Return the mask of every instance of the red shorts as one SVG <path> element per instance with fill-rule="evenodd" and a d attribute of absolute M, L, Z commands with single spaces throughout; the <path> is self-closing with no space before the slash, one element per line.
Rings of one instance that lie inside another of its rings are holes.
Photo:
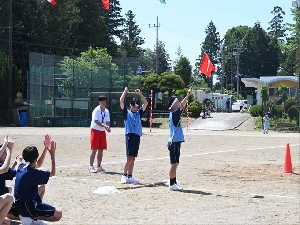
<path fill-rule="evenodd" d="M 100 131 L 93 129 L 91 129 L 90 142 L 91 146 L 91 150 L 96 150 L 103 149 L 103 150 L 107 149 L 107 148 L 106 131 Z"/>

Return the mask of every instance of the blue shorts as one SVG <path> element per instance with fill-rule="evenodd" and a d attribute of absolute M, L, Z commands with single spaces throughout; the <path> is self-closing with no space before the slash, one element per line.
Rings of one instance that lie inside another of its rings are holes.
<path fill-rule="evenodd" d="M 136 134 L 132 133 L 128 133 L 130 134 L 125 135 L 126 149 L 126 156 L 137 157 L 139 149 L 140 141 L 140 136 Z"/>
<path fill-rule="evenodd" d="M 170 164 L 174 164 L 179 163 L 180 154 L 181 142 L 172 142 L 170 146 L 169 147 Z"/>
<path fill-rule="evenodd" d="M 38 195 L 38 197 L 34 200 L 25 202 L 17 201 L 14 203 L 14 207 L 17 213 L 22 216 L 25 217 L 29 217 L 33 219 L 39 217 L 52 217 L 55 213 L 56 209 L 52 206 L 42 202 Z"/>

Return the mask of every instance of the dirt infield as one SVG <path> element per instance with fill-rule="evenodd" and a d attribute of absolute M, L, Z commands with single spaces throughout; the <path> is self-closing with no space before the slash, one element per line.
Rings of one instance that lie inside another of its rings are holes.
<path fill-rule="evenodd" d="M 300 224 L 300 186 L 299 146 L 300 144 L 299 133 L 284 133 L 270 132 L 267 136 L 257 131 L 185 131 L 186 142 L 182 144 L 181 159 L 177 178 L 185 190 L 181 192 L 170 192 L 163 182 L 168 179 L 169 160 L 166 146 L 168 134 L 168 129 L 154 129 L 151 134 L 147 128 L 143 129 L 144 134 L 141 140 L 140 152 L 135 165 L 134 175 L 144 186 L 124 185 L 120 184 L 120 179 L 125 159 L 124 128 L 114 128 L 108 136 L 108 150 L 104 152 L 103 165 L 107 172 L 94 174 L 88 172 L 89 160 L 89 128 L 27 128 L 1 128 L 2 136 L 9 134 L 15 141 L 13 156 L 20 154 L 25 145 L 34 144 L 42 151 L 42 142 L 44 134 L 49 133 L 57 143 L 56 161 L 57 165 L 57 176 L 50 179 L 47 185 L 44 201 L 63 210 L 63 219 L 59 222 L 53 224 L 224 224 Z M 282 174 L 287 142 L 290 146 L 294 175 Z M 93 193 L 97 188 L 110 186 L 119 189 L 120 193 L 115 193 L 102 195 Z M 49 157 L 48 155 L 42 168 L 49 169 Z M 13 181 L 7 183 L 13 186 Z"/>

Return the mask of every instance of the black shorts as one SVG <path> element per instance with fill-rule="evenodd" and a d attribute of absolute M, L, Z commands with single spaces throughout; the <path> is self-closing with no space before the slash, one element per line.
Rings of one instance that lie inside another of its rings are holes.
<path fill-rule="evenodd" d="M 181 142 L 172 142 L 168 149 L 169 149 L 170 163 L 170 164 L 174 164 L 179 163 L 180 154 Z"/>
<path fill-rule="evenodd" d="M 128 133 L 130 134 L 125 135 L 126 149 L 126 156 L 137 157 L 139 149 L 140 141 L 140 136 L 136 134 L 132 133 Z"/>
<path fill-rule="evenodd" d="M 42 202 L 38 195 L 38 197 L 34 200 L 25 202 L 16 201 L 14 204 L 13 210 L 10 211 L 13 211 L 10 213 L 14 214 L 16 213 L 24 217 L 29 217 L 33 219 L 39 217 L 39 218 L 44 217 L 52 217 L 55 213 L 56 209 L 52 206 Z M 14 212 L 13 212 L 14 210 L 16 211 Z"/>

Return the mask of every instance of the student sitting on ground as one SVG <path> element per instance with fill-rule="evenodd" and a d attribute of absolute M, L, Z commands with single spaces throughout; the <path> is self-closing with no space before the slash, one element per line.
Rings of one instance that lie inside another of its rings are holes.
<path fill-rule="evenodd" d="M 37 164 L 37 160 L 39 156 L 38 149 L 34 146 L 28 146 L 23 150 L 22 155 L 23 158 L 26 163 L 22 163 L 17 166 L 17 169 L 14 192 L 15 202 L 14 206 L 23 224 L 47 224 L 42 220 L 54 222 L 60 220 L 62 216 L 62 211 L 54 207 L 43 202 L 42 201 L 38 193 L 38 185 L 48 184 L 47 183 L 50 177 L 55 175 L 55 157 L 56 143 L 53 141 L 51 141 L 51 145 L 46 147 L 50 154 L 51 162 L 50 171 L 45 171 L 39 170 L 35 168 Z"/>
<path fill-rule="evenodd" d="M 5 180 L 11 180 L 15 177 L 16 173 L 16 169 L 15 168 L 22 163 L 23 158 L 22 157 L 18 155 L 16 158 L 14 163 L 11 168 L 9 168 L 7 172 L 2 174 L 0 174 L 0 190 L 3 190 L 8 191 L 4 193 L 12 193 L 12 188 L 10 187 L 6 187 L 5 184 Z M 44 145 L 44 149 L 42 153 L 39 157 L 37 161 L 37 163 L 35 167 L 36 169 L 42 166 L 45 157 L 47 152 L 51 145 L 51 139 L 50 135 L 46 134 L 44 140 L 43 139 Z M 19 215 L 16 211 L 15 206 L 15 204 L 13 204 L 10 210 L 7 215 L 7 217 L 11 220 L 20 220 Z M 38 194 L 41 200 L 42 200 L 45 193 L 45 186 L 43 183 L 42 185 L 38 185 Z M 0 153 L 1 157 L 0 158 L 0 163 L 5 161 L 6 157 L 5 151 L 1 156 L 1 150 L 0 148 Z M 34 223 L 36 224 L 34 225 L 43 224 L 43 222 L 39 221 L 38 221 Z"/>

